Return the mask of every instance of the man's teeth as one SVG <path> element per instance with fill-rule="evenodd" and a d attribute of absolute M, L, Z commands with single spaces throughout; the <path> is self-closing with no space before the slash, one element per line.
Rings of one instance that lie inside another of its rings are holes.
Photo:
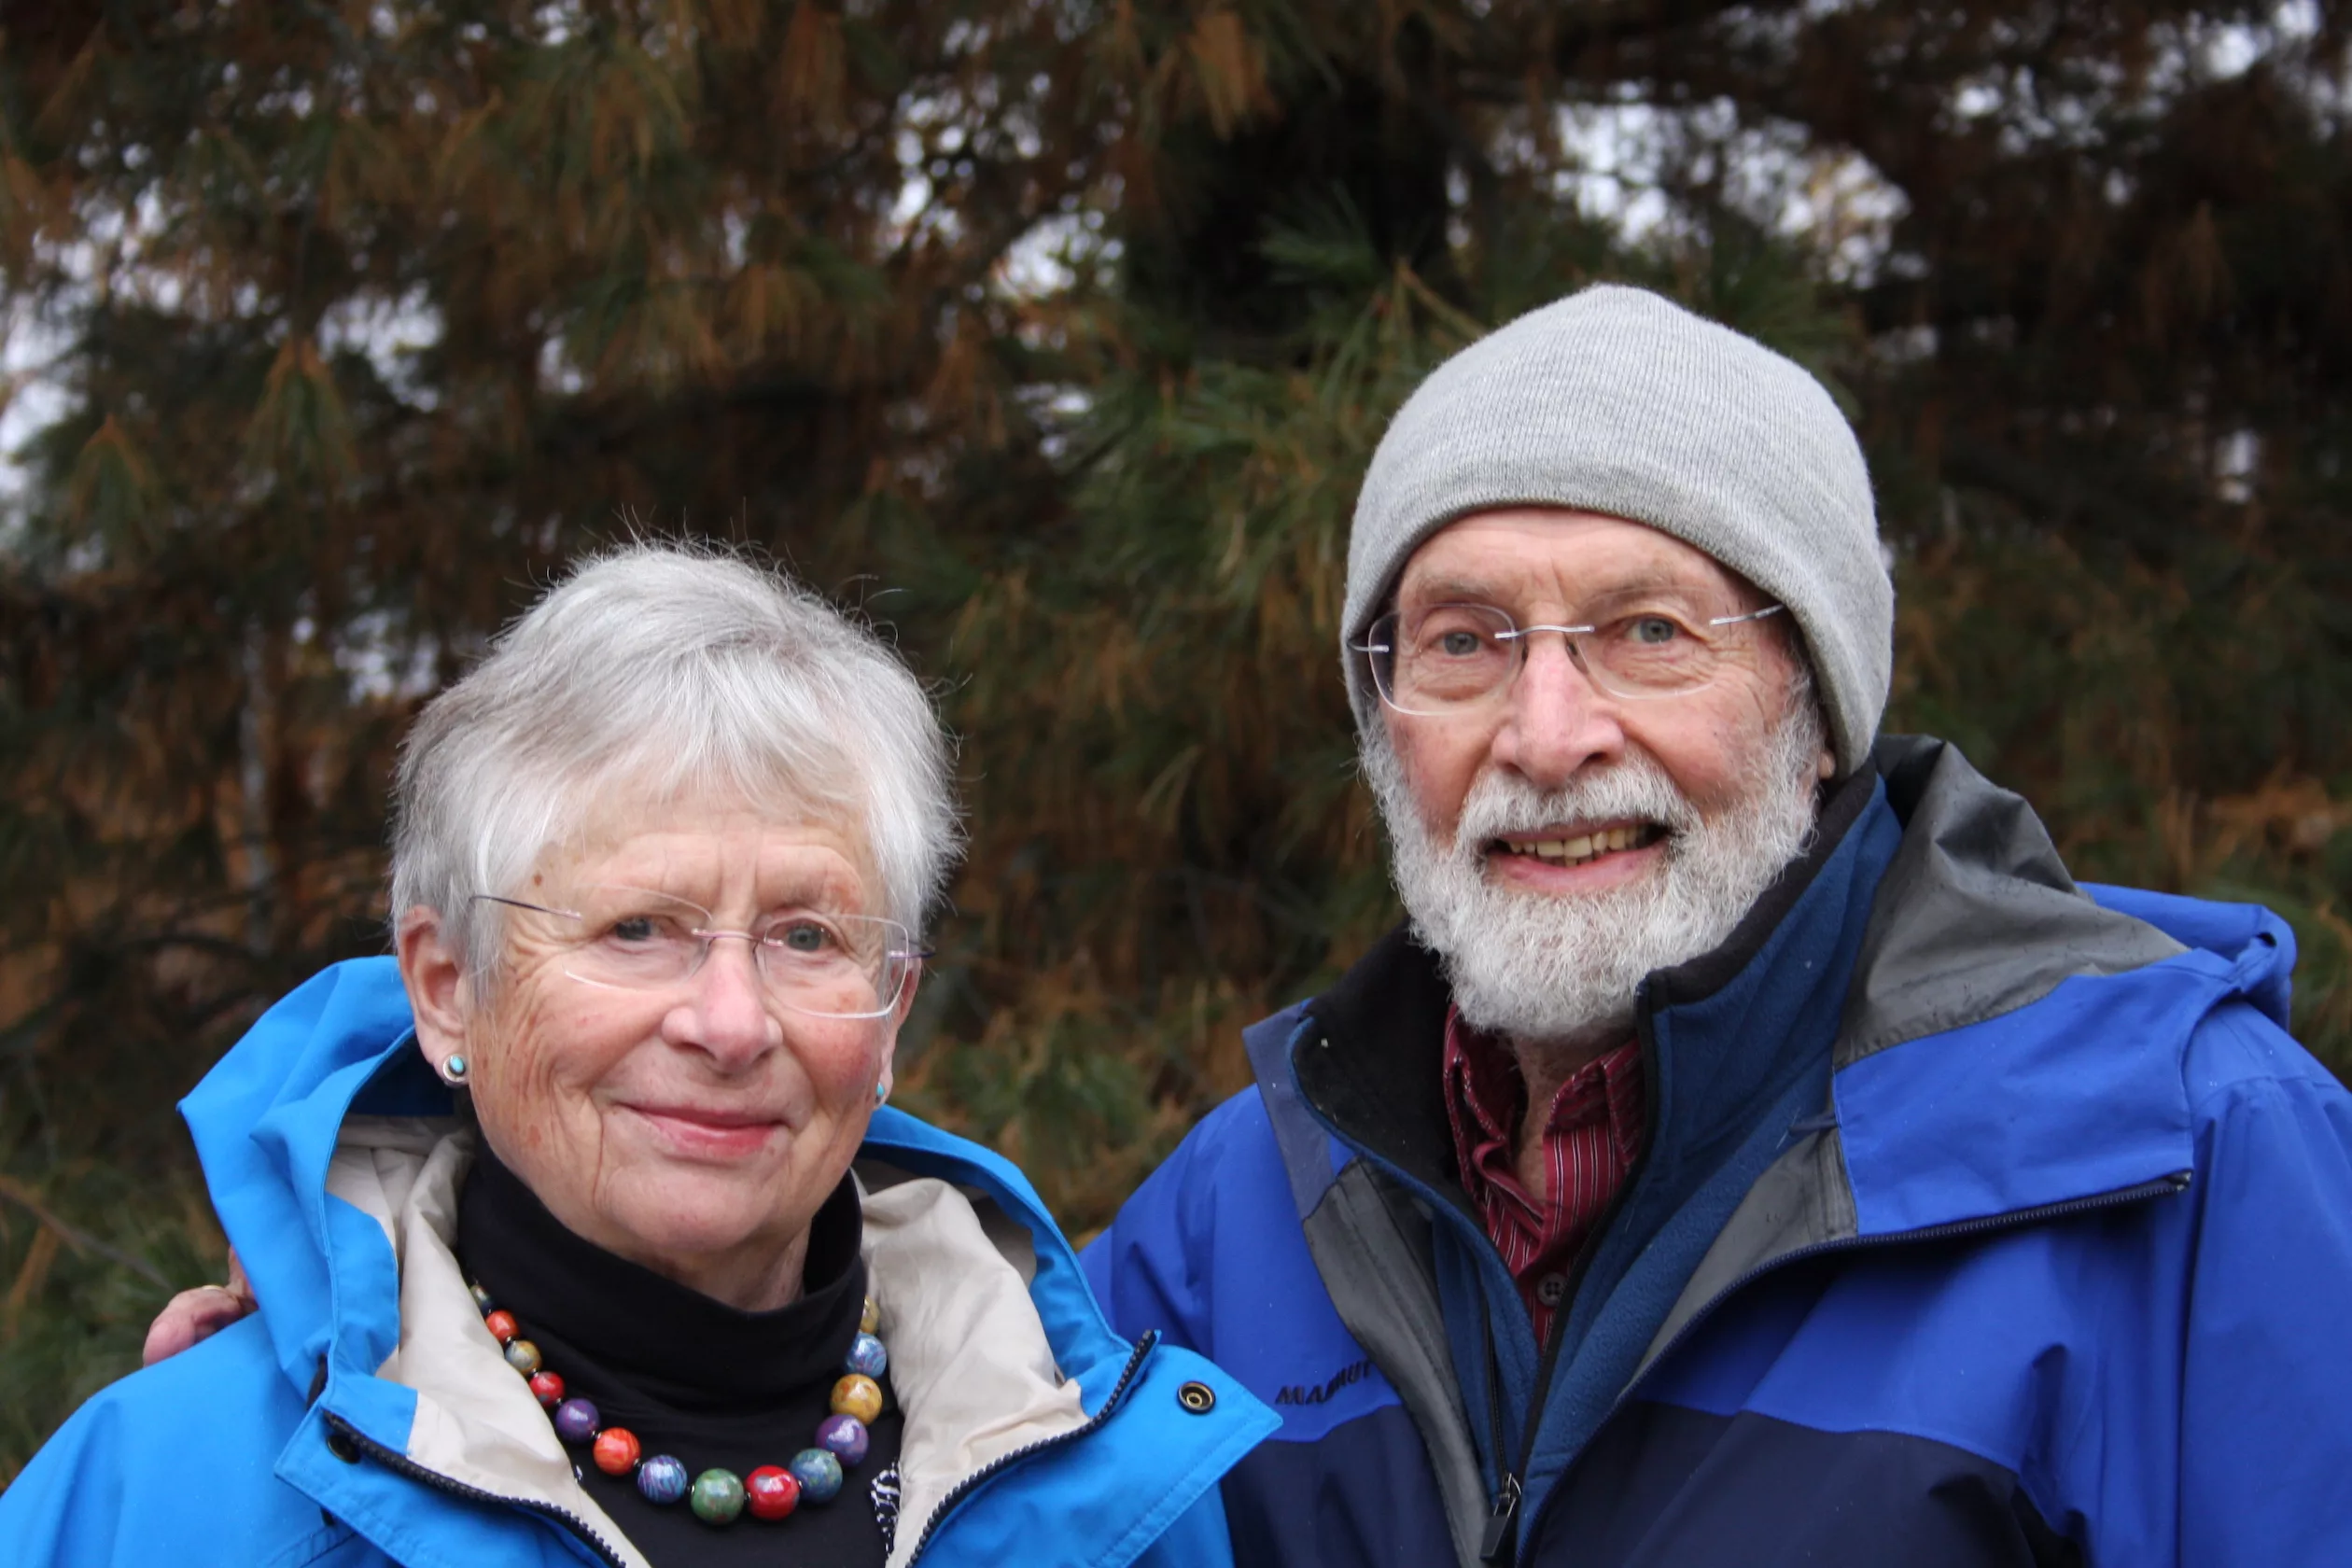
<path fill-rule="evenodd" d="M 1507 852 L 1538 858 L 1554 864 L 1579 865 L 1605 853 L 1645 847 L 1658 839 L 1661 831 L 1654 825 L 1613 828 L 1590 834 L 1561 839 L 1513 843 L 1506 841 L 1500 846 Z"/>

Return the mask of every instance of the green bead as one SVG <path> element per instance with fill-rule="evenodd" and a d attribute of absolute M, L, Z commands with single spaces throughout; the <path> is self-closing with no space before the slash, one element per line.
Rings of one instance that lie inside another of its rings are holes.
<path fill-rule="evenodd" d="M 696 1517 L 714 1526 L 732 1523 L 742 1512 L 746 1500 L 745 1488 L 740 1478 L 732 1472 L 720 1468 L 711 1468 L 697 1476 L 692 1486 L 690 1506 Z"/>

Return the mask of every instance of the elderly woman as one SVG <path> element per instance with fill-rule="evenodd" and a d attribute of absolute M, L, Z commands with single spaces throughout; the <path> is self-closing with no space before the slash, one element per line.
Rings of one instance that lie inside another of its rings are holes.
<path fill-rule="evenodd" d="M 185 1102 L 215 1203 L 260 1304 L 255 1315 L 92 1397 L 0 1498 L 0 1559 L 11 1563 L 638 1564 L 1218 1562 L 1227 1556 L 1216 1481 L 1274 1423 L 1267 1411 L 1197 1356 L 1110 1333 L 1063 1238 L 1020 1175 L 998 1157 L 882 1106 L 922 959 L 917 933 L 957 846 L 945 743 L 922 690 L 886 647 L 803 591 L 743 562 L 643 545 L 593 563 L 548 594 L 469 675 L 427 706 L 406 747 L 397 784 L 392 879 L 398 958 L 337 965 L 270 1011 Z"/>

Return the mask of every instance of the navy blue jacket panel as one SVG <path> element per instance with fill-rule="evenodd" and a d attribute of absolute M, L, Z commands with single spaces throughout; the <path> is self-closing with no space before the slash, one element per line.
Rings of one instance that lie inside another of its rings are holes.
<path fill-rule="evenodd" d="M 1084 1263 L 1121 1333 L 1155 1328 L 1216 1359 L 1283 1417 L 1283 1429 L 1225 1477 L 1237 1561 L 1387 1564 L 1514 1560 L 1524 1564 L 2352 1562 L 2352 1366 L 2334 1326 L 2352 1293 L 2352 1100 L 2284 1031 L 2292 937 L 2267 911 L 2073 884 L 2032 813 L 1937 742 L 1894 741 L 1827 804 L 1821 840 L 1722 951 L 1649 981 L 1640 1013 L 1655 1105 L 1651 1147 L 1587 1258 L 1553 1346 L 1536 1347 L 1516 1293 L 1461 1193 L 1436 1089 L 1445 987 L 1433 960 L 1401 933 L 1379 945 L 1338 987 L 1248 1032 L 1258 1085 L 1211 1113 L 1087 1252 Z"/>

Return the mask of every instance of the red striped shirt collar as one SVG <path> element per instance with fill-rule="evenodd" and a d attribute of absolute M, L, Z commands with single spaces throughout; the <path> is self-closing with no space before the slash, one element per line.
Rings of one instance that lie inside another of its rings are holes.
<path fill-rule="evenodd" d="M 1638 1041 L 1631 1041 L 1602 1055 L 1571 1075 L 1554 1094 L 1542 1131 L 1547 1189 L 1540 1198 L 1519 1179 L 1514 1151 L 1528 1091 L 1509 1046 L 1470 1028 L 1449 1007 L 1443 1063 L 1445 1099 L 1463 1184 L 1528 1305 L 1539 1341 L 1547 1336 L 1554 1310 L 1564 1299 L 1575 1261 L 1594 1225 L 1605 1215 L 1643 1151 L 1647 1133 L 1645 1077 Z"/>

